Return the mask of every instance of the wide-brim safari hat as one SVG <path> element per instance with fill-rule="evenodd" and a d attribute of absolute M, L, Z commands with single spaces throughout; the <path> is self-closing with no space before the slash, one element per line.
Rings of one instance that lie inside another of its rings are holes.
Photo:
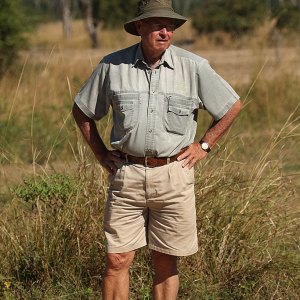
<path fill-rule="evenodd" d="M 172 0 L 139 0 L 137 7 L 137 17 L 129 21 L 124 24 L 124 29 L 129 33 L 134 35 L 139 36 L 139 34 L 136 29 L 135 22 L 139 20 L 156 17 L 166 18 L 170 18 L 175 20 L 176 29 L 184 24 L 188 20 L 185 17 L 175 12 L 172 6 Z"/>

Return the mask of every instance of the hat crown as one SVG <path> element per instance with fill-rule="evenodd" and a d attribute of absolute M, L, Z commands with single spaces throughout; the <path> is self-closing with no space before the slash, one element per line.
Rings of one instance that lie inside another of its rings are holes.
<path fill-rule="evenodd" d="M 167 8 L 171 10 L 173 10 L 172 5 L 172 0 L 140 0 L 137 6 L 137 15 L 139 16 L 146 12 L 147 11 L 155 10 L 156 9 Z"/>
<path fill-rule="evenodd" d="M 128 33 L 139 36 L 140 35 L 137 30 L 136 26 L 136 22 L 140 20 L 151 18 L 167 18 L 175 20 L 176 29 L 183 25 L 187 20 L 187 18 L 175 12 L 172 6 L 172 0 L 139 0 L 137 4 L 137 9 L 135 18 L 129 21 L 124 24 L 124 28 Z"/>

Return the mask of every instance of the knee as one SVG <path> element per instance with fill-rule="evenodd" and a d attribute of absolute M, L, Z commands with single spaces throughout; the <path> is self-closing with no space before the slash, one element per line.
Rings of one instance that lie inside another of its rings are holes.
<path fill-rule="evenodd" d="M 107 271 L 112 271 L 117 272 L 125 270 L 128 270 L 132 262 L 134 255 L 134 253 L 108 253 L 106 256 L 106 267 Z"/>
<path fill-rule="evenodd" d="M 152 255 L 151 253 L 153 265 L 156 272 L 164 272 L 172 274 L 176 274 L 178 273 L 177 268 L 177 257 L 175 256 L 170 255 L 162 253 L 156 251 L 152 251 Z"/>

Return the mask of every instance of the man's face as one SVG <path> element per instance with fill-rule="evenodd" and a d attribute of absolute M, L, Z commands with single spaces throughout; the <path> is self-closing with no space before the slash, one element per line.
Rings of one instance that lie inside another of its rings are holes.
<path fill-rule="evenodd" d="M 175 28 L 175 23 L 173 19 L 165 18 L 147 18 L 149 19 L 141 20 L 136 22 L 137 31 L 141 36 L 143 47 L 152 52 L 157 53 L 162 53 L 170 46 Z"/>

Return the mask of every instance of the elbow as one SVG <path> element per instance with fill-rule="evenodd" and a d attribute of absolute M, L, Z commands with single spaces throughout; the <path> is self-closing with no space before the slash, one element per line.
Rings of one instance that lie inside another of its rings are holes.
<path fill-rule="evenodd" d="M 79 121 L 81 121 L 83 116 L 82 116 L 83 114 L 80 109 L 76 103 L 75 102 L 72 108 L 72 114 L 73 118 L 77 124 L 81 122 Z"/>
<path fill-rule="evenodd" d="M 239 111 L 241 111 L 243 107 L 243 104 L 241 100 L 238 100 L 238 105 Z"/>
<path fill-rule="evenodd" d="M 77 122 L 84 117 L 84 114 L 83 113 L 76 103 L 75 102 L 72 108 L 72 113 L 73 117 L 75 120 Z"/>
<path fill-rule="evenodd" d="M 76 117 L 78 114 L 78 109 L 79 109 L 76 103 L 75 102 L 72 108 L 72 114 L 74 119 L 76 119 Z"/>
<path fill-rule="evenodd" d="M 242 109 L 243 107 L 242 101 L 240 99 L 238 100 L 237 101 L 234 106 L 235 114 L 238 115 Z"/>

